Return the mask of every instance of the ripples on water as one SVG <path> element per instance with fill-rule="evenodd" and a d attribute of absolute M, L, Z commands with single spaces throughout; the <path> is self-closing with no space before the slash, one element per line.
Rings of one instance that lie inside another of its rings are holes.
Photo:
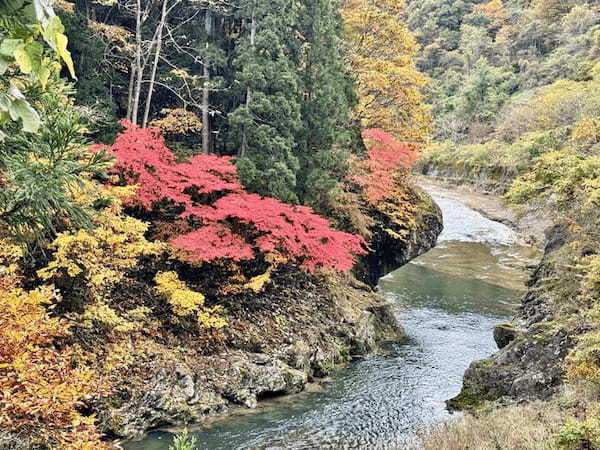
<path fill-rule="evenodd" d="M 437 421 L 449 418 L 444 401 L 460 392 L 463 373 L 471 361 L 486 357 L 496 349 L 491 334 L 494 325 L 510 316 L 519 297 L 519 291 L 501 286 L 520 287 L 524 276 L 521 265 L 533 255 L 529 249 L 514 246 L 515 235 L 508 227 L 487 219 L 442 191 L 431 192 L 444 213 L 445 227 L 436 249 L 381 280 L 380 289 L 397 307 L 397 312 L 408 336 L 405 342 L 387 345 L 387 354 L 370 356 L 357 360 L 334 376 L 321 392 L 305 393 L 273 402 L 256 412 L 231 417 L 197 431 L 201 449 L 220 450 L 243 449 L 382 449 L 403 448 L 414 439 L 415 432 Z M 144 441 L 127 445 L 126 450 L 155 450 L 168 448 L 170 437 L 165 433 L 154 433 Z"/>

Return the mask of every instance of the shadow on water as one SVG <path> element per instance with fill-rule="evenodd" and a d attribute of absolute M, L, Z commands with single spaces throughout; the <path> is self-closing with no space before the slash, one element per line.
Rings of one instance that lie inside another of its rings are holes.
<path fill-rule="evenodd" d="M 433 193 L 445 214 L 446 230 L 437 249 L 381 280 L 380 289 L 396 306 L 400 320 L 408 336 L 405 342 L 387 345 L 388 352 L 359 359 L 340 371 L 320 390 L 267 402 L 256 412 L 236 415 L 196 430 L 200 448 L 214 450 L 247 449 L 376 449 L 401 448 L 419 429 L 450 416 L 445 407 L 445 400 L 459 393 L 464 372 L 472 360 L 484 358 L 495 350 L 492 333 L 493 326 L 511 315 L 521 293 L 512 287 L 521 287 L 524 274 L 519 264 L 529 258 L 527 250 L 514 246 L 512 232 L 504 226 L 488 220 L 456 201 Z M 152 433 L 145 441 L 124 445 L 125 450 L 167 450 L 171 439 L 168 433 Z M 472 225 L 476 232 L 465 232 Z"/>

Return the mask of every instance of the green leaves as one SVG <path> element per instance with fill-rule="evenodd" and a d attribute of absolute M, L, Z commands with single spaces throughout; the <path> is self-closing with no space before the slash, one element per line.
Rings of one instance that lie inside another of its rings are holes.
<path fill-rule="evenodd" d="M 40 118 L 38 114 L 28 102 L 20 91 L 16 86 L 11 85 L 8 92 L 4 94 L 0 94 L 0 125 L 10 119 L 14 121 L 22 120 L 23 131 L 35 133 L 39 129 L 40 123 Z"/>
<path fill-rule="evenodd" d="M 59 62 L 44 56 L 44 42 L 55 52 L 57 61 L 63 61 L 74 79 L 75 73 L 71 55 L 67 48 L 68 40 L 64 33 L 65 29 L 60 20 L 55 14 L 47 0 L 0 0 L 0 77 L 4 76 L 12 65 L 19 71 L 6 80 L 0 78 L 0 88 L 9 86 L 7 93 L 0 90 L 0 126 L 11 121 L 20 121 L 25 132 L 36 133 L 40 125 L 40 116 L 17 87 L 27 82 L 27 76 L 37 80 L 43 89 L 45 89 L 52 73 L 52 66 Z M 0 142 L 6 136 L 0 133 Z"/>
<path fill-rule="evenodd" d="M 73 78 L 76 78 L 73 62 L 70 53 L 67 48 L 68 40 L 64 32 L 64 28 L 58 16 L 54 16 L 50 18 L 47 26 L 43 30 L 43 35 L 44 39 L 56 52 L 60 59 L 64 62 Z"/>

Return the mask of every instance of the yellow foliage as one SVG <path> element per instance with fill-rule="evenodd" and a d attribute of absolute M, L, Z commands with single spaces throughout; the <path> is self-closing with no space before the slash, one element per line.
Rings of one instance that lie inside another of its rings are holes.
<path fill-rule="evenodd" d="M 260 275 L 254 277 L 249 280 L 244 286 L 246 288 L 252 290 L 257 293 L 262 291 L 265 285 L 271 278 L 271 271 L 267 270 L 266 272 Z"/>
<path fill-rule="evenodd" d="M 197 115 L 190 111 L 180 108 L 175 109 L 165 109 L 161 110 L 162 118 L 152 121 L 151 126 L 158 127 L 165 133 L 171 135 L 190 135 L 198 133 L 202 130 L 203 125 Z"/>
<path fill-rule="evenodd" d="M 391 196 L 387 200 L 377 203 L 377 209 L 390 218 L 390 222 L 395 226 L 396 231 L 390 228 L 385 229 L 386 233 L 396 239 L 404 239 L 408 236 L 410 232 L 416 228 L 417 224 L 416 220 L 418 207 L 414 192 L 408 187 L 406 182 L 397 182 Z"/>
<path fill-rule="evenodd" d="M 19 268 L 18 265 L 18 261 L 23 257 L 23 248 L 8 239 L 0 239 L 0 290 L 4 282 L 6 282 L 17 274 Z"/>
<path fill-rule="evenodd" d="M 276 271 L 279 266 L 287 261 L 284 257 L 272 254 L 266 254 L 265 260 L 270 264 L 267 270 L 262 274 L 251 278 L 248 282 L 243 285 L 243 288 L 252 290 L 257 293 L 261 292 L 266 284 L 271 280 L 271 275 Z"/>
<path fill-rule="evenodd" d="M 346 44 L 352 72 L 357 79 L 359 102 L 356 114 L 364 128 L 380 128 L 392 134 L 402 142 L 415 148 L 426 142 L 431 128 L 431 118 L 429 110 L 424 104 L 420 90 L 426 83 L 426 78 L 416 69 L 415 58 L 419 46 L 401 18 L 405 6 L 403 0 L 346 0 L 342 12 L 345 23 Z"/>
<path fill-rule="evenodd" d="M 490 22 L 492 28 L 497 29 L 501 27 L 505 23 L 509 16 L 509 12 L 504 7 L 502 0 L 491 0 L 484 4 L 480 5 L 476 5 L 475 10 L 479 12 L 485 16 Z"/>
<path fill-rule="evenodd" d="M 94 21 L 90 21 L 90 26 L 101 38 L 112 46 L 114 50 L 118 50 L 127 53 L 133 53 L 134 48 L 133 40 L 133 36 L 131 32 L 125 28 L 120 26 L 108 24 L 101 22 Z"/>
<path fill-rule="evenodd" d="M 101 301 L 98 301 L 85 306 L 85 310 L 81 318 L 83 327 L 89 328 L 93 328 L 94 322 L 98 322 L 104 325 L 114 332 L 121 333 L 128 333 L 140 329 L 141 325 L 136 321 L 129 321 L 120 316 L 107 304 Z"/>
<path fill-rule="evenodd" d="M 597 331 L 592 333 L 588 333 L 583 336 L 577 346 L 569 355 L 567 359 L 567 375 L 570 380 L 574 381 L 579 379 L 594 382 L 600 384 L 600 332 Z"/>
<path fill-rule="evenodd" d="M 591 145 L 595 144 L 600 143 L 600 119 L 583 119 L 575 125 L 575 127 L 572 133 L 572 138 L 577 144 L 582 145 Z"/>
<path fill-rule="evenodd" d="M 131 191 L 117 188 L 110 192 L 117 196 L 109 201 L 113 203 L 101 211 L 94 217 L 95 230 L 84 230 L 61 232 L 50 247 L 55 250 L 52 261 L 43 269 L 37 272 L 39 277 L 45 280 L 66 277 L 72 278 L 81 277 L 94 300 L 102 300 L 106 294 L 122 280 L 127 270 L 135 268 L 140 257 L 159 254 L 165 250 L 164 244 L 148 242 L 144 235 L 148 227 L 145 223 L 121 213 L 121 199 Z M 77 193 L 82 195 L 85 199 L 85 193 Z"/>
<path fill-rule="evenodd" d="M 217 306 L 212 308 L 204 308 L 205 297 L 200 293 L 193 291 L 186 286 L 185 282 L 181 281 L 175 272 L 163 272 L 155 275 L 156 288 L 157 292 L 166 299 L 173 309 L 176 315 L 184 317 L 185 316 L 196 315 L 199 323 L 203 326 L 209 328 L 221 328 L 226 325 L 226 321 L 218 315 L 223 309 Z"/>

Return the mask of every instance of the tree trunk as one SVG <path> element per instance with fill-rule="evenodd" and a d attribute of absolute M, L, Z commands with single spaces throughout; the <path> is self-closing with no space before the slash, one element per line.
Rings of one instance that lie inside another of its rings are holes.
<path fill-rule="evenodd" d="M 210 91 L 209 87 L 210 79 L 210 66 L 208 58 L 208 53 L 212 24 L 212 14 L 210 10 L 207 10 L 205 16 L 205 25 L 206 39 L 207 39 L 205 48 L 206 52 L 203 63 L 203 76 L 204 78 L 202 104 L 202 120 L 203 124 L 202 133 L 202 150 L 205 154 L 209 153 L 210 139 L 209 108 L 209 99 Z"/>
<path fill-rule="evenodd" d="M 137 125 L 140 95 L 143 78 L 142 61 L 141 63 L 142 55 L 142 7 L 141 0 L 136 0 L 136 43 L 135 66 L 136 79 L 131 118 L 131 122 Z"/>
<path fill-rule="evenodd" d="M 133 102 L 133 96 L 135 80 L 136 72 L 135 63 L 133 60 L 130 65 L 130 76 L 128 89 L 127 110 L 127 114 L 126 118 L 130 121 L 132 120 Z"/>
<path fill-rule="evenodd" d="M 256 3 L 254 2 L 252 10 L 251 19 L 251 27 L 250 42 L 251 48 L 254 54 L 256 35 L 256 22 L 255 17 L 256 7 Z M 246 126 L 244 125 L 241 145 L 239 155 L 241 158 L 245 155 L 247 148 L 247 137 Z M 246 108 L 249 115 L 250 113 L 250 106 L 252 99 L 252 92 L 249 86 L 246 93 Z"/>
<path fill-rule="evenodd" d="M 165 25 L 167 17 L 167 4 L 168 0 L 163 0 L 162 6 L 161 19 L 158 26 L 156 46 L 153 64 L 151 71 L 151 75 L 147 94 L 144 115 L 142 125 L 143 129 L 147 126 L 153 92 L 158 64 L 162 45 L 163 29 Z"/>

